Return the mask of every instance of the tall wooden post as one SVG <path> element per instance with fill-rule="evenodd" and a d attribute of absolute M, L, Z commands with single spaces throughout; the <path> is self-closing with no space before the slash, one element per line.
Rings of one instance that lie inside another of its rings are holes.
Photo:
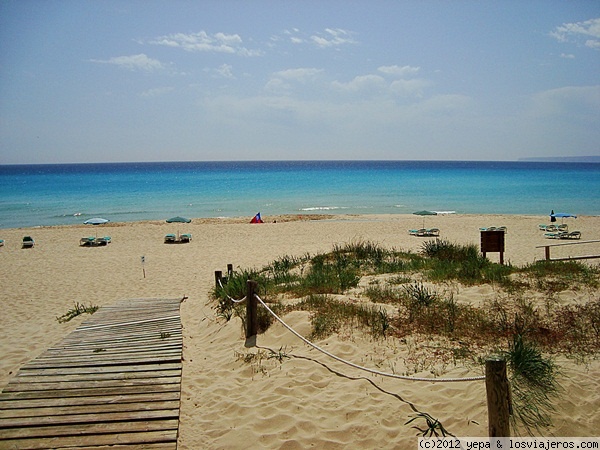
<path fill-rule="evenodd" d="M 509 421 L 510 407 L 510 395 L 506 367 L 506 361 L 498 357 L 486 360 L 486 386 L 488 410 L 488 425 L 489 437 L 510 437 L 510 425 Z"/>
<path fill-rule="evenodd" d="M 217 289 L 219 288 L 221 283 L 220 282 L 222 278 L 222 271 L 215 271 L 215 288 Z"/>
<path fill-rule="evenodd" d="M 255 293 L 258 283 L 249 279 L 247 282 L 246 305 L 246 339 L 256 336 L 257 332 L 257 306 L 258 302 L 255 296 Z"/>

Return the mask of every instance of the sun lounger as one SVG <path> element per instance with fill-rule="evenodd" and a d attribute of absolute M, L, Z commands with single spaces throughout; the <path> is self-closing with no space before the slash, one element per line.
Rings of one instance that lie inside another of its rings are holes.
<path fill-rule="evenodd" d="M 111 243 L 111 237 L 109 236 L 103 236 L 105 237 L 99 237 L 94 240 L 95 245 L 109 245 L 107 244 Z"/>
<path fill-rule="evenodd" d="M 30 248 L 34 247 L 35 243 L 33 238 L 29 236 L 24 236 L 22 242 L 22 248 Z"/>
<path fill-rule="evenodd" d="M 192 235 L 188 233 L 184 234 L 181 234 L 180 237 L 180 242 L 183 243 L 189 243 L 192 239 Z"/>
<path fill-rule="evenodd" d="M 173 243 L 177 242 L 177 239 L 175 234 L 167 234 L 166 236 L 165 234 L 164 241 L 166 243 Z"/>
<path fill-rule="evenodd" d="M 436 228 L 429 229 L 425 229 L 423 228 L 421 229 L 414 229 L 408 230 L 410 234 L 414 236 L 425 237 L 435 237 L 439 236 L 439 234 L 440 230 Z"/>
<path fill-rule="evenodd" d="M 563 231 L 568 232 L 568 225 L 566 224 L 560 224 L 562 225 L 558 225 L 557 228 L 558 231 Z"/>
<path fill-rule="evenodd" d="M 93 245 L 95 241 L 95 237 L 91 236 L 92 237 L 84 237 L 80 239 L 80 246 L 91 246 Z"/>
<path fill-rule="evenodd" d="M 546 233 L 544 234 L 545 238 L 554 239 L 564 239 L 565 237 L 568 233 L 566 232 L 561 232 L 555 231 L 557 232 L 552 232 Z"/>
<path fill-rule="evenodd" d="M 574 231 L 570 232 L 560 233 L 560 239 L 580 239 L 581 237 L 581 232 L 579 231 Z"/>
<path fill-rule="evenodd" d="M 2 239 L 0 239 L 0 247 L 3 246 L 4 246 L 4 240 Z"/>
<path fill-rule="evenodd" d="M 483 227 L 478 229 L 481 231 L 504 231 L 504 233 L 507 233 L 507 227 L 505 226 L 501 226 L 497 227 L 491 226 L 493 227 Z M 542 225 L 539 226 L 542 227 Z M 541 227 L 540 229 L 542 229 Z"/>

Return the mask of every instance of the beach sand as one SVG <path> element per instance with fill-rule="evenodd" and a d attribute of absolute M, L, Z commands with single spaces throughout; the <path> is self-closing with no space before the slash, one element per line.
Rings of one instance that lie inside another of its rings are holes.
<path fill-rule="evenodd" d="M 457 436 L 487 436 L 487 408 L 484 382 L 444 383 L 412 382 L 372 375 L 335 361 L 310 348 L 277 323 L 257 339 L 259 348 L 246 348 L 239 319 L 226 322 L 216 317 L 209 301 L 215 270 L 225 271 L 229 262 L 236 268 L 259 268 L 281 256 L 331 251 L 332 245 L 367 239 L 389 248 L 418 251 L 425 238 L 410 236 L 406 230 L 424 226 L 440 228 L 442 237 L 453 242 L 480 244 L 479 227 L 507 226 L 505 261 L 520 266 L 544 258 L 544 250 L 535 246 L 564 242 L 545 239 L 537 224 L 548 223 L 548 216 L 472 215 L 456 214 L 422 218 L 414 215 L 336 216 L 263 216 L 266 224 L 250 225 L 247 219 L 198 219 L 189 224 L 169 224 L 162 222 L 110 223 L 96 227 L 82 225 L 0 230 L 5 246 L 0 248 L 0 271 L 2 275 L 0 355 L 0 390 L 21 367 L 75 329 L 87 315 L 62 324 L 55 320 L 78 303 L 103 306 L 124 298 L 186 298 L 181 307 L 184 338 L 184 360 L 179 438 L 179 449 L 306 448 L 416 448 L 418 431 L 405 424 L 418 410 L 439 419 L 447 430 Z M 563 396 L 555 402 L 554 426 L 548 431 L 555 436 L 595 436 L 600 426 L 600 362 L 594 359 L 582 365 L 561 356 Z M 346 360 L 382 371 L 430 376 L 425 342 L 409 339 L 404 343 L 392 338 L 375 341 L 355 330 L 350 330 L 317 343 Z M 600 216 L 565 219 L 571 228 L 582 231 L 582 240 L 600 240 Z M 552 248 L 552 258 L 600 253 L 600 243 Z M 475 287 L 457 293 L 457 301 L 477 303 L 486 295 L 494 295 L 490 287 Z M 310 334 L 309 314 L 295 311 L 284 318 L 302 335 Z M 444 377 L 482 376 L 482 368 L 447 365 Z M 78 245 L 81 236 L 112 236 L 112 243 L 105 247 L 85 248 Z M 193 233 L 191 244 L 163 245 L 165 233 Z M 597 293 L 571 292 L 559 294 L 563 303 L 586 301 Z M 33 249 L 20 249 L 23 235 L 31 235 L 37 243 Z M 291 358 L 268 358 L 269 350 L 282 350 Z M 497 263 L 499 254 L 492 253 L 487 256 Z M 597 259 L 585 263 L 598 264 Z"/>

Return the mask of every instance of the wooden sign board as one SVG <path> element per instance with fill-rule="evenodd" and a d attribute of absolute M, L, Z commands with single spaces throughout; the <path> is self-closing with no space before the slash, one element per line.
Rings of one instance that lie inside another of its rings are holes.
<path fill-rule="evenodd" d="M 500 264 L 503 264 L 503 254 L 505 250 L 505 232 L 502 230 L 495 230 L 493 231 L 481 231 L 481 251 L 486 258 L 486 252 L 500 252 Z"/>

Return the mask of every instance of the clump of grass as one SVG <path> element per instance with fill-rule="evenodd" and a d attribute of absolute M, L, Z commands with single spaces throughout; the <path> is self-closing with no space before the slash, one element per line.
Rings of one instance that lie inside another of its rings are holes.
<path fill-rule="evenodd" d="M 311 311 L 311 320 L 312 330 L 310 339 L 323 339 L 341 330 L 343 326 L 349 325 L 362 327 L 369 330 L 374 337 L 386 337 L 392 326 L 390 317 L 385 309 L 376 305 L 356 304 L 338 300 L 327 295 L 313 294 L 286 309 Z"/>
<path fill-rule="evenodd" d="M 418 430 L 420 435 L 424 437 L 432 437 L 434 436 L 439 437 L 440 433 L 444 437 L 451 434 L 447 431 L 443 425 L 439 420 L 434 418 L 428 413 L 419 412 L 404 424 L 407 425 L 417 420 L 421 419 L 425 421 L 425 427 L 421 427 L 414 425 L 411 427 Z"/>
<path fill-rule="evenodd" d="M 554 410 L 551 400 L 560 393 L 560 387 L 557 381 L 558 369 L 554 362 L 549 358 L 545 358 L 535 344 L 525 339 L 520 334 L 516 334 L 505 356 L 511 373 L 511 379 L 513 412 L 511 419 L 514 430 L 521 424 L 530 435 L 534 429 L 539 430 L 543 427 L 551 426 L 551 414 Z"/>
<path fill-rule="evenodd" d="M 80 315 L 85 313 L 92 314 L 98 310 L 99 306 L 92 305 L 86 306 L 77 302 L 71 310 L 61 316 L 56 318 L 59 323 L 63 323 L 67 322 Z"/>
<path fill-rule="evenodd" d="M 400 302 L 404 295 L 400 289 L 394 288 L 387 284 L 383 286 L 377 285 L 371 285 L 364 289 L 364 295 L 368 298 L 373 302 L 378 303 L 389 303 L 394 304 Z"/>

